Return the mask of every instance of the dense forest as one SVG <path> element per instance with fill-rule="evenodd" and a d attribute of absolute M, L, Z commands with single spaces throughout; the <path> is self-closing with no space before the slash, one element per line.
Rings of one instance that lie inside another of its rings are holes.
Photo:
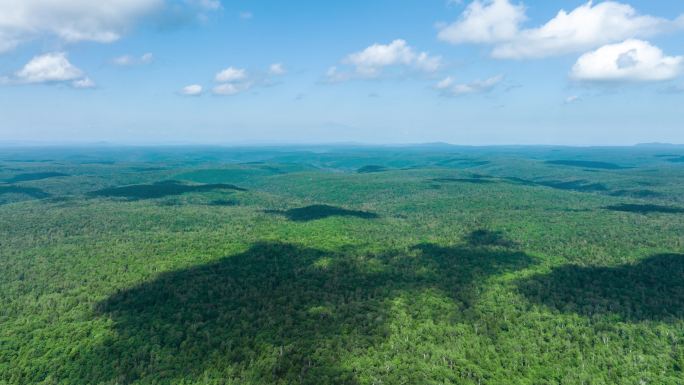
<path fill-rule="evenodd" d="M 549 147 L 459 147 L 436 144 L 403 148 L 341 147 L 224 148 L 214 147 L 120 148 L 0 148 L 0 384 L 445 384 L 682 385 L 684 381 L 684 162 L 684 147 L 585 148 Z"/>

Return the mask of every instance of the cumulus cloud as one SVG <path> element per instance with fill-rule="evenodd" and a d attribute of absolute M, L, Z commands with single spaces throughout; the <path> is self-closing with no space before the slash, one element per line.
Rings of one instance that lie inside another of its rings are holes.
<path fill-rule="evenodd" d="M 234 82 L 244 80 L 247 76 L 246 70 L 237 68 L 231 66 L 219 72 L 215 76 L 215 80 L 218 82 Z"/>
<path fill-rule="evenodd" d="M 66 84 L 76 88 L 91 88 L 95 87 L 95 83 L 89 78 L 85 74 L 82 70 L 73 65 L 68 59 L 67 54 L 63 52 L 53 52 L 34 57 L 12 76 L 6 76 L 1 79 L 0 84 L 41 84 L 39 83 Z"/>
<path fill-rule="evenodd" d="M 521 5 L 512 4 L 507 0 L 493 0 L 486 2 L 475 0 L 464 11 L 459 20 L 447 26 L 440 31 L 438 37 L 442 40 L 455 44 L 466 43 L 493 43 L 510 40 L 516 36 L 519 31 L 518 26 L 526 19 L 525 8 Z"/>
<path fill-rule="evenodd" d="M 128 66 L 148 64 L 153 61 L 154 57 L 152 53 L 146 53 L 138 57 L 130 55 L 124 55 L 117 57 L 112 60 L 112 63 L 119 66 Z"/>
<path fill-rule="evenodd" d="M 61 52 L 50 53 L 34 57 L 20 70 L 16 72 L 16 77 L 28 83 L 58 82 L 74 80 L 83 77 L 83 72 L 69 62 L 65 53 Z"/>
<path fill-rule="evenodd" d="M 441 67 L 441 58 L 437 56 L 432 56 L 425 52 L 417 52 L 402 39 L 397 39 L 388 44 L 374 44 L 361 51 L 349 55 L 343 60 L 343 64 L 353 67 L 353 71 L 349 72 L 340 72 L 336 66 L 330 68 L 327 73 L 327 79 L 330 81 L 342 81 L 357 77 L 366 78 L 371 78 L 378 77 L 386 67 L 401 67 L 426 72 L 435 72 Z"/>
<path fill-rule="evenodd" d="M 630 5 L 612 1 L 607 1 L 596 4 L 590 1 L 570 11 L 560 10 L 555 17 L 539 27 L 526 29 L 521 29 L 521 25 L 526 19 L 524 5 L 514 4 L 507 0 L 475 0 L 466 9 L 459 20 L 443 28 L 439 33 L 439 38 L 452 44 L 471 43 L 494 44 L 491 54 L 494 58 L 511 59 L 538 58 L 584 51 L 631 38 L 647 37 L 672 29 L 684 27 L 684 16 L 680 16 L 676 21 L 640 14 Z"/>
<path fill-rule="evenodd" d="M 217 95 L 226 95 L 224 96 L 234 95 L 251 89 L 255 82 L 252 75 L 248 73 L 246 69 L 238 68 L 230 66 L 225 69 L 218 72 L 215 76 L 215 80 L 218 84 L 212 88 L 213 93 Z"/>
<path fill-rule="evenodd" d="M 455 96 L 488 92 L 492 90 L 505 78 L 502 74 L 482 80 L 476 80 L 469 83 L 456 83 L 455 79 L 449 76 L 438 82 L 435 86 L 443 95 L 450 96 Z"/>
<path fill-rule="evenodd" d="M 192 84 L 184 87 L 180 91 L 182 95 L 191 96 L 198 96 L 202 94 L 203 88 L 201 85 L 197 84 Z"/>
<path fill-rule="evenodd" d="M 225 96 L 236 95 L 250 90 L 257 87 L 264 87 L 273 86 L 273 77 L 285 75 L 286 69 L 282 63 L 273 63 L 267 69 L 260 71 L 248 72 L 247 69 L 230 66 L 216 73 L 214 77 L 214 85 L 208 88 L 213 94 Z M 182 88 L 180 92 L 182 95 L 195 96 L 202 94 L 205 89 L 199 84 L 193 84 Z"/>
<path fill-rule="evenodd" d="M 645 41 L 633 39 L 629 39 L 621 43 L 606 45 L 594 51 L 585 54 L 580 57 L 572 68 L 571 75 L 574 80 L 589 82 L 638 82 L 670 80 L 678 76 L 684 68 L 684 56 L 665 56 L 661 49 Z"/>
<path fill-rule="evenodd" d="M 88 0 L 2 0 L 0 4 L 0 52 L 7 51 L 26 41 L 45 36 L 55 36 L 60 39 L 68 42 L 89 41 L 108 43 L 117 40 L 140 19 L 162 8 L 165 0 L 110 0 L 105 3 Z"/>

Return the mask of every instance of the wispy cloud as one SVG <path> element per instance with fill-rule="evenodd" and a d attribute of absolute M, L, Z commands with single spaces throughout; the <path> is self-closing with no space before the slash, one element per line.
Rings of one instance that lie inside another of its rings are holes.
<path fill-rule="evenodd" d="M 576 95 L 573 95 L 566 97 L 564 101 L 565 104 L 572 104 L 577 102 L 581 100 L 582 99 L 578 96 Z"/>
<path fill-rule="evenodd" d="M 187 3 L 191 5 L 202 9 L 209 10 L 218 10 L 222 8 L 221 2 L 218 0 L 186 0 Z"/>
<path fill-rule="evenodd" d="M 186 86 L 182 88 L 180 92 L 182 95 L 189 96 L 197 96 L 201 95 L 203 91 L 203 87 L 201 85 L 197 84 L 192 84 Z"/>
<path fill-rule="evenodd" d="M 435 87 L 443 96 L 457 96 L 471 94 L 488 92 L 492 90 L 503 81 L 504 77 L 503 75 L 498 75 L 482 80 L 477 80 L 466 83 L 457 83 L 455 79 L 450 76 L 443 79 L 436 84 Z"/>
<path fill-rule="evenodd" d="M 275 76 L 278 76 L 286 74 L 287 72 L 283 64 L 281 63 L 274 63 L 269 66 L 268 74 Z"/>
<path fill-rule="evenodd" d="M 129 66 L 149 64 L 155 59 L 152 53 L 146 53 L 138 57 L 131 55 L 125 55 L 119 56 L 111 60 L 113 64 L 119 66 Z"/>

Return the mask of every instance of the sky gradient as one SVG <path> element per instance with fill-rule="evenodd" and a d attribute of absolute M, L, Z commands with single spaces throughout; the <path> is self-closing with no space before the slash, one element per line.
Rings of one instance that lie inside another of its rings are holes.
<path fill-rule="evenodd" d="M 323 2 L 319 1 L 113 0 L 105 7 L 86 0 L 0 0 L 0 142 L 162 144 L 168 143 L 247 144 L 358 142 L 363 143 L 412 143 L 440 141 L 465 145 L 508 144 L 622 145 L 646 142 L 684 143 L 684 15 L 684 2 L 632 0 L 620 2 L 482 0 L 478 1 L 431 0 Z"/>

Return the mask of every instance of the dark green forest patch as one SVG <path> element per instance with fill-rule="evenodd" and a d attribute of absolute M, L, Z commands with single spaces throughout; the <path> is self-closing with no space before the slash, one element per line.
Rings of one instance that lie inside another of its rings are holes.
<path fill-rule="evenodd" d="M 106 161 L 83 161 L 79 162 L 80 164 L 85 165 L 112 165 L 116 164 L 116 161 L 110 161 L 104 160 Z"/>
<path fill-rule="evenodd" d="M 268 210 L 265 212 L 272 214 L 282 215 L 289 219 L 289 220 L 302 222 L 322 219 L 334 216 L 339 216 L 354 217 L 364 219 L 374 219 L 380 217 L 376 214 L 369 211 L 351 210 L 329 205 L 312 205 L 304 207 L 285 210 Z"/>
<path fill-rule="evenodd" d="M 538 186 L 538 183 L 535 182 L 531 180 L 523 179 L 525 178 L 513 177 L 502 177 L 501 179 L 517 185 L 528 186 L 532 187 L 534 186 Z"/>
<path fill-rule="evenodd" d="M 443 160 L 435 163 L 436 165 L 445 167 L 454 166 L 460 168 L 466 168 L 482 166 L 492 163 L 490 161 L 473 159 L 469 158 L 452 158 L 450 159 Z"/>
<path fill-rule="evenodd" d="M 650 190 L 640 189 L 642 190 L 619 190 L 611 192 L 609 195 L 614 196 L 624 197 L 641 198 L 659 198 L 664 196 L 664 194 L 656 191 Z"/>
<path fill-rule="evenodd" d="M 220 200 L 215 200 L 208 203 L 208 205 L 213 206 L 235 206 L 239 205 L 239 201 L 230 199 L 222 199 Z"/>
<path fill-rule="evenodd" d="M 143 167 L 137 166 L 135 167 L 131 167 L 130 169 L 134 171 L 146 172 L 161 171 L 167 170 L 169 168 L 161 167 L 153 167 L 155 166 L 147 167 Z"/>
<path fill-rule="evenodd" d="M 25 173 L 16 175 L 11 178 L 6 180 L 6 182 L 11 183 L 40 180 L 57 177 L 64 177 L 69 175 L 57 172 L 39 172 L 35 173 Z"/>
<path fill-rule="evenodd" d="M 175 195 L 180 195 L 185 193 L 202 192 L 207 192 L 221 190 L 228 190 L 245 191 L 247 190 L 231 184 L 185 184 L 181 182 L 172 180 L 170 181 L 164 181 L 151 184 L 130 185 L 126 186 L 106 188 L 89 193 L 91 196 L 108 197 L 119 197 L 131 199 L 152 199 Z"/>
<path fill-rule="evenodd" d="M 420 244 L 411 250 L 412 255 L 391 251 L 373 257 L 360 259 L 349 253 L 342 254 L 281 243 L 259 243 L 244 252 L 211 264 L 163 274 L 154 280 L 115 294 L 96 306 L 98 314 L 112 319 L 118 337 L 109 339 L 90 351 L 75 356 L 75 366 L 90 370 L 74 370 L 64 374 L 67 380 L 83 383 L 117 382 L 122 383 L 142 382 L 175 383 L 200 376 L 206 367 L 219 363 L 224 372 L 218 374 L 230 383 L 245 377 L 256 383 L 339 384 L 354 384 L 358 382 L 353 368 L 345 367 L 339 361 L 343 354 L 361 354 L 385 341 L 389 335 L 389 301 L 403 293 L 434 289 L 453 301 L 461 309 L 467 309 L 477 301 L 478 288 L 488 276 L 529 266 L 533 259 L 522 253 Z M 387 379 L 391 383 L 401 380 L 419 384 L 421 376 L 411 365 L 397 366 Z M 440 373 L 454 383 L 459 380 L 460 372 Z"/>
<path fill-rule="evenodd" d="M 376 165 L 367 165 L 357 169 L 357 173 L 372 173 L 388 171 L 387 167 Z"/>
<path fill-rule="evenodd" d="M 517 246 L 515 242 L 508 240 L 505 236 L 502 231 L 495 231 L 484 229 L 479 229 L 471 232 L 465 238 L 466 242 L 471 246 L 475 247 L 484 246 L 490 246 L 513 247 Z"/>
<path fill-rule="evenodd" d="M 53 159 L 4 159 L 3 161 L 7 162 L 18 163 L 46 163 L 55 162 L 55 160 Z"/>
<path fill-rule="evenodd" d="M 684 254 L 667 254 L 653 256 L 638 263 L 615 267 L 599 267 L 565 266 L 554 269 L 551 273 L 532 277 L 519 283 L 519 289 L 529 300 L 565 312 L 577 313 L 589 317 L 606 314 L 614 314 L 626 321 L 676 321 L 684 318 Z"/>
<path fill-rule="evenodd" d="M 572 181 L 542 181 L 536 182 L 538 186 L 543 186 L 563 190 L 569 190 L 583 192 L 603 192 L 608 191 L 608 187 L 600 183 L 590 182 L 582 180 L 576 180 Z"/>
<path fill-rule="evenodd" d="M 32 187 L 28 187 L 9 185 L 0 185 L 0 195 L 11 194 L 21 194 L 26 195 L 33 198 L 40 199 L 49 197 L 51 195 L 40 189 Z"/>
<path fill-rule="evenodd" d="M 653 213 L 670 213 L 668 214 L 684 213 L 684 208 L 668 206 L 649 204 L 618 204 L 605 207 L 607 210 L 625 212 L 644 214 Z"/>
<path fill-rule="evenodd" d="M 601 169 L 612 170 L 627 169 L 631 167 L 626 167 L 616 164 L 607 162 L 593 161 L 569 160 L 551 160 L 544 163 L 555 165 L 562 165 L 566 166 L 586 168 L 595 169 Z"/>

